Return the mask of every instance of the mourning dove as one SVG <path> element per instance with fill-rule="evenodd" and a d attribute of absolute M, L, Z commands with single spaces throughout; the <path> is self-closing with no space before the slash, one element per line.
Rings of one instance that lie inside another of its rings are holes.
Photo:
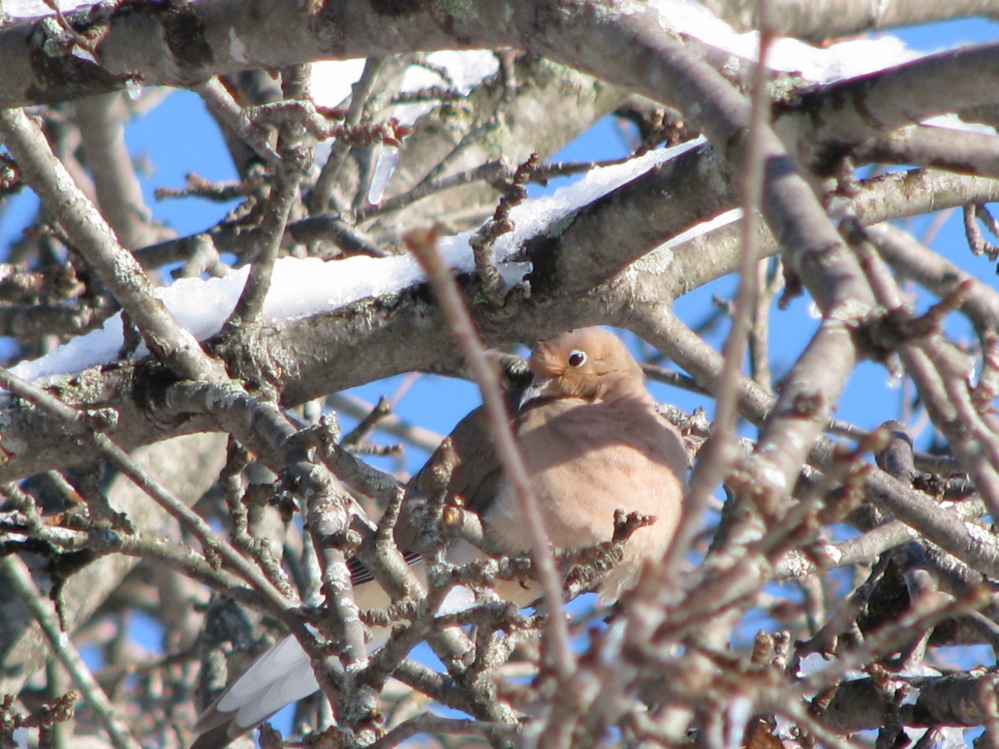
<path fill-rule="evenodd" d="M 655 522 L 634 532 L 626 542 L 621 559 L 600 583 L 601 598 L 611 602 L 636 582 L 643 563 L 661 560 L 679 521 L 688 457 L 679 433 L 657 413 L 640 368 L 616 336 L 600 328 L 584 328 L 537 343 L 529 360 L 534 381 L 521 397 L 513 422 L 549 539 L 560 550 L 590 547 L 613 539 L 616 509 L 652 516 Z M 408 486 L 407 495 L 440 494 L 479 515 L 488 548 L 513 556 L 530 552 L 518 500 L 506 480 L 488 435 L 485 412 L 480 407 L 464 418 Z M 285 706 L 319 689 L 308 657 L 294 637 L 287 637 L 264 654 L 207 709 L 194 727 L 200 735 L 190 749 L 220 749 Z M 496 584 L 498 595 L 524 607 L 540 597 L 536 587 L 516 581 Z M 362 609 L 385 606 L 389 598 L 375 581 L 355 585 L 355 598 Z M 460 565 L 483 554 L 463 540 L 449 546 L 448 559 Z M 403 523 L 396 534 L 401 546 L 413 529 Z M 445 608 L 459 608 L 467 603 L 445 602 Z M 370 578 L 358 567 L 355 581 Z"/>

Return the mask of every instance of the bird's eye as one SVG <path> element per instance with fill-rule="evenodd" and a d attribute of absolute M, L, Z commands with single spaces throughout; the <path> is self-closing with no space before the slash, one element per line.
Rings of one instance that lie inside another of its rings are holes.
<path fill-rule="evenodd" d="M 578 350 L 573 350 L 568 357 L 568 364 L 574 368 L 578 368 L 587 362 L 587 356 L 585 352 Z"/>

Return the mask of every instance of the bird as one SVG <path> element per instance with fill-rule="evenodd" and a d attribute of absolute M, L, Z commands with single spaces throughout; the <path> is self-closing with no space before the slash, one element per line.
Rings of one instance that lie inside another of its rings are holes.
<path fill-rule="evenodd" d="M 616 510 L 650 516 L 649 524 L 634 531 L 625 542 L 620 559 L 598 584 L 602 600 L 611 603 L 636 584 L 643 566 L 661 561 L 681 518 L 688 454 L 679 431 L 657 413 L 654 401 L 645 386 L 643 372 L 620 339 L 605 328 L 589 327 L 569 331 L 537 342 L 528 361 L 533 380 L 523 393 L 509 393 L 514 429 L 550 543 L 557 550 L 582 549 L 613 540 Z M 530 551 L 518 500 L 489 438 L 486 412 L 480 407 L 467 414 L 409 483 L 404 504 L 439 492 L 446 501 L 478 514 L 487 548 L 498 555 L 521 556 Z M 190 749 L 220 749 L 285 706 L 318 690 L 310 659 L 294 637 L 288 636 L 265 653 L 204 712 L 193 728 L 198 736 Z M 353 562 L 355 598 L 361 608 L 384 606 L 388 597 L 360 564 Z M 523 608 L 539 599 L 538 585 L 517 581 L 497 581 L 496 595 Z M 448 559 L 457 565 L 482 557 L 482 551 L 459 539 L 448 548 Z M 419 529 L 403 521 L 396 530 L 397 543 L 404 549 Z M 444 607 L 470 606 L 470 601 L 444 603 Z"/>

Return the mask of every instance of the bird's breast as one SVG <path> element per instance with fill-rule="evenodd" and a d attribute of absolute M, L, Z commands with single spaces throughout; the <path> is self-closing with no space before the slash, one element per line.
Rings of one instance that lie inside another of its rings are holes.
<path fill-rule="evenodd" d="M 678 433 L 645 408 L 616 408 L 606 404 L 577 403 L 529 412 L 518 424 L 518 436 L 548 536 L 557 548 L 578 548 L 612 540 L 615 509 L 656 516 L 656 525 L 637 531 L 628 545 L 648 555 L 667 545 L 679 516 L 687 457 Z M 485 529 L 494 543 L 511 552 L 525 552 L 527 543 L 523 519 L 507 481 L 502 482 L 494 505 L 484 517 Z"/>

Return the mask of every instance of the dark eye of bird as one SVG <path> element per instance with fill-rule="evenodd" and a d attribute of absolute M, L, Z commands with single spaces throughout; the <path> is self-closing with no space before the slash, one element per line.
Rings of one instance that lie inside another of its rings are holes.
<path fill-rule="evenodd" d="M 568 364 L 574 368 L 582 366 L 586 362 L 587 358 L 585 352 L 578 350 L 573 350 L 568 357 Z"/>

